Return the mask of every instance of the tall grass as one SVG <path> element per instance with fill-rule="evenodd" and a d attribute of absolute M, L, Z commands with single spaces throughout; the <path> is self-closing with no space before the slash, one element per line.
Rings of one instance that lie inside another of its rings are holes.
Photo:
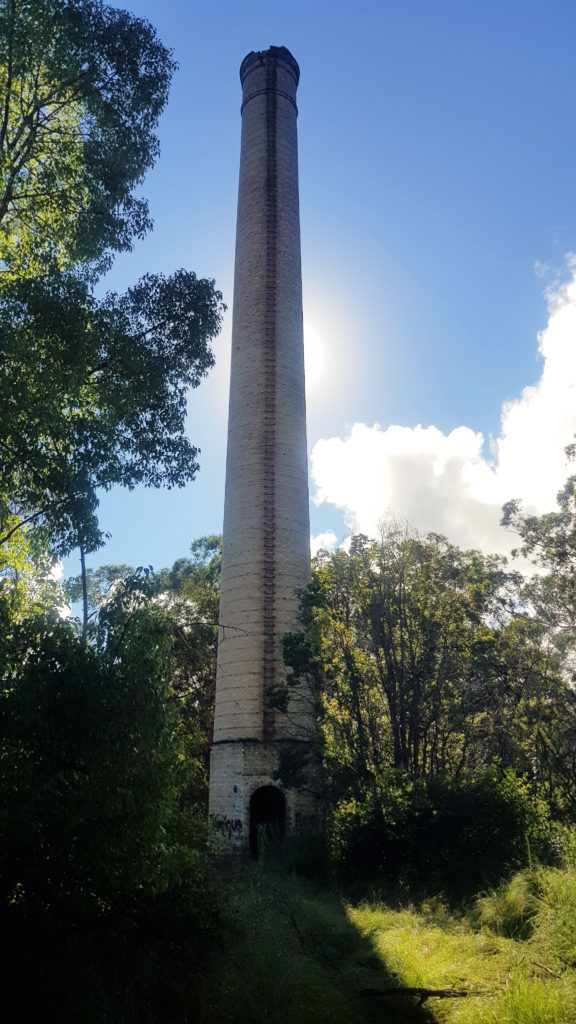
<path fill-rule="evenodd" d="M 576 967 L 576 868 L 563 869 L 549 869 L 542 874 L 541 893 L 535 925 L 534 939 L 542 948 L 546 950 L 564 966 L 571 968 Z"/>
<path fill-rule="evenodd" d="M 562 982 L 529 978 L 510 981 L 503 995 L 494 1000 L 493 1005 L 486 1007 L 482 1015 L 477 1018 L 478 1024 L 574 1024 L 576 1007 L 574 987 Z"/>
<path fill-rule="evenodd" d="M 201 1024 L 250 1024 L 260 1022 L 279 1024 L 358 1024 L 375 1021 L 403 1024 L 428 1024 L 431 1017 L 410 998 L 398 1005 L 391 999 L 385 1011 L 374 1001 L 373 992 L 379 988 L 398 989 L 398 979 L 375 950 L 372 941 L 355 926 L 338 896 L 301 879 L 253 865 L 227 880 L 228 902 L 228 931 L 218 958 L 208 979 L 200 1014 L 195 1019 Z"/>
<path fill-rule="evenodd" d="M 576 980 L 573 963 L 576 911 L 576 871 L 572 869 L 528 869 L 479 899 L 475 909 L 457 918 L 436 899 L 415 907 L 395 909 L 376 902 L 345 906 L 336 895 L 296 878 L 255 867 L 227 882 L 229 931 L 208 983 L 199 1024 L 269 1022 L 280 1024 L 348 1024 L 377 1021 L 381 1024 L 569 1024 L 576 1022 Z"/>
<path fill-rule="evenodd" d="M 253 864 L 222 876 L 216 906 L 222 906 L 217 928 L 203 928 L 198 919 L 198 893 L 178 893 L 140 905 L 101 923 L 101 933 L 91 921 L 83 934 L 71 934 L 66 922 L 52 923 L 45 937 L 22 924 L 22 933 L 9 929 L 13 960 L 22 964 L 18 977 L 26 1005 L 28 988 L 34 1013 L 12 1018 L 51 1021 L 84 1020 L 92 1024 L 292 1024 L 572 1024 L 576 1021 L 576 867 L 527 869 L 478 899 L 474 908 L 457 916 L 436 899 L 414 906 L 392 908 L 376 900 L 353 905 L 340 899 L 337 893 L 279 868 Z M 29 971 L 24 967 L 25 943 L 35 934 Z M 6 1011 L 9 978 L 4 977 L 3 1004 Z M 39 983 L 44 1005 L 37 1005 Z"/>
<path fill-rule="evenodd" d="M 517 939 L 526 939 L 532 936 L 539 908 L 541 871 L 528 870 L 519 873 L 490 892 L 479 897 L 476 902 L 476 909 L 479 925 L 505 937 Z"/>
<path fill-rule="evenodd" d="M 372 905 L 349 909 L 350 918 L 365 935 L 370 935 L 376 947 L 405 984 L 426 989 L 464 991 L 468 993 L 464 998 L 429 998 L 426 1003 L 436 1021 L 464 1024 L 575 1024 L 576 1011 L 576 868 L 545 868 L 537 866 L 519 873 L 493 891 L 479 898 L 473 911 L 458 920 L 434 904 L 398 911 Z"/>

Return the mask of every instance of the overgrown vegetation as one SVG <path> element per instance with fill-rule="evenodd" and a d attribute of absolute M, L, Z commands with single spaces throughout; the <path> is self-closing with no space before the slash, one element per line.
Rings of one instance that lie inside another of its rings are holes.
<path fill-rule="evenodd" d="M 351 919 L 366 937 L 370 936 L 379 954 L 407 987 L 446 993 L 444 997 L 432 995 L 424 1001 L 433 1021 L 481 1024 L 570 1024 L 576 1011 L 576 978 L 569 954 L 559 955 L 568 914 L 574 911 L 574 874 L 572 868 L 556 869 L 539 868 L 516 875 L 496 891 L 485 895 L 465 917 L 454 918 L 437 900 L 425 903 L 418 909 L 406 909 L 399 912 L 376 905 L 366 905 L 349 910 Z"/>
<path fill-rule="evenodd" d="M 151 227 L 146 201 L 133 194 L 158 154 L 157 123 L 167 98 L 174 61 L 148 22 L 95 0 L 0 0 L 0 925 L 3 942 L 3 1010 L 8 1020 L 131 1020 L 186 1019 L 190 1002 L 180 994 L 179 976 L 198 977 L 217 930 L 219 896 L 206 855 L 202 807 L 189 794 L 203 774 L 202 744 L 183 723 L 173 655 L 178 625 L 159 600 L 148 571 L 123 572 L 111 591 L 106 587 L 90 620 L 85 574 L 81 587 L 85 613 L 80 621 L 64 618 L 64 596 L 51 574 L 56 557 L 79 546 L 82 557 L 105 541 L 97 519 L 98 490 L 116 485 L 181 486 L 197 473 L 197 451 L 183 433 L 187 398 L 214 362 L 210 345 L 219 330 L 224 304 L 213 282 L 182 269 L 169 276 L 147 275 L 124 294 L 96 298 L 95 286 L 116 252 L 126 250 Z"/>
<path fill-rule="evenodd" d="M 285 659 L 293 671 L 271 697 L 281 709 L 291 686 L 303 688 L 316 707 L 326 798 L 328 831 L 333 862 L 342 879 L 403 892 L 412 899 L 436 893 L 453 902 L 468 899 L 482 888 L 535 860 L 553 857 L 553 823 L 573 821 L 576 795 L 573 750 L 576 722 L 576 706 L 569 653 L 576 640 L 573 593 L 567 582 L 575 567 L 573 480 L 561 494 L 562 512 L 540 520 L 524 520 L 516 508 L 514 525 L 526 538 L 525 555 L 539 545 L 539 558 L 548 573 L 528 582 L 507 569 L 504 559 L 459 550 L 437 534 L 417 538 L 396 522 L 386 523 L 378 540 L 355 536 L 348 551 L 320 554 L 301 604 L 301 631 L 285 636 Z M 543 550 L 542 537 L 554 531 L 556 547 Z"/>
<path fill-rule="evenodd" d="M 573 867 L 527 869 L 471 905 L 466 914 L 453 915 L 440 900 L 430 899 L 417 906 L 392 906 L 375 899 L 356 905 L 339 899 L 334 892 L 275 871 L 259 868 L 228 880 L 225 939 L 207 979 L 198 1019 L 205 1024 L 221 1021 L 237 1024 L 270 1019 L 282 1024 L 321 1024 L 325 1022 L 405 1024 L 572 1024 L 576 1010 L 576 976 L 574 972 L 574 928 L 566 925 L 575 918 Z"/>
<path fill-rule="evenodd" d="M 98 489 L 121 485 L 179 486 L 196 475 L 197 452 L 184 435 L 185 400 L 214 362 L 210 346 L 225 307 L 213 283 L 182 269 L 169 277 L 148 275 L 122 296 L 96 297 L 95 285 L 118 251 L 127 250 L 150 226 L 146 203 L 133 193 L 159 151 L 155 132 L 175 63 L 148 23 L 95 0 L 0 0 L 0 928 L 6 951 L 0 969 L 3 1008 L 8 1020 L 114 1022 L 118 1024 L 371 1021 L 567 1024 L 576 1016 L 576 859 L 573 829 L 576 811 L 576 512 L 573 476 L 559 495 L 559 512 L 527 517 L 515 501 L 505 506 L 504 523 L 518 531 L 521 549 L 541 570 L 532 580 L 523 579 L 496 556 L 461 550 L 437 534 L 419 537 L 390 520 L 378 538 L 354 537 L 348 551 L 320 554 L 301 602 L 301 629 L 285 638 L 286 677 L 267 696 L 281 710 L 291 687 L 300 687 L 315 704 L 326 804 L 326 830 L 304 849 L 285 846 L 276 863 L 217 878 L 206 851 L 205 813 L 217 636 L 220 541 L 216 536 L 193 542 L 190 556 L 159 572 L 114 565 L 86 572 L 84 555 L 104 542 L 97 515 Z M 51 576 L 55 558 L 79 546 L 84 571 L 62 589 Z M 281 782 L 299 785 L 305 765 L 286 756 Z M 82 604 L 81 617 L 66 616 L 65 600 Z"/>

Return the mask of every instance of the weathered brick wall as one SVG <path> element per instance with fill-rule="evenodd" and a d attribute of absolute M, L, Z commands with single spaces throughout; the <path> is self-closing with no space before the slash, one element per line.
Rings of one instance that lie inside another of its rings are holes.
<path fill-rule="evenodd" d="M 261 787 L 278 784 L 273 781 L 273 773 L 278 763 L 278 755 L 282 740 L 268 744 L 258 741 L 237 741 L 217 744 L 211 750 L 211 820 L 215 838 L 223 852 L 245 853 L 248 848 L 250 824 L 249 813 L 251 798 Z M 286 834 L 295 838 L 300 834 L 308 835 L 316 829 L 320 822 L 319 780 L 316 767 L 313 763 L 308 786 L 302 790 L 292 789 L 284 792 L 286 803 Z"/>
<path fill-rule="evenodd" d="M 249 788 L 270 783 L 275 755 L 274 741 L 309 736 L 311 722 L 308 704 L 295 705 L 287 718 L 268 709 L 263 690 L 283 676 L 281 636 L 295 626 L 296 590 L 306 584 L 309 574 L 309 528 L 296 123 L 297 64 L 287 50 L 276 48 L 247 56 L 240 69 L 243 89 L 241 154 L 237 228 L 230 395 L 217 682 L 210 804 L 212 816 L 245 822 L 247 793 L 240 797 L 240 778 L 250 776 Z M 248 754 L 236 748 L 244 741 L 260 741 L 259 752 L 250 742 Z"/>

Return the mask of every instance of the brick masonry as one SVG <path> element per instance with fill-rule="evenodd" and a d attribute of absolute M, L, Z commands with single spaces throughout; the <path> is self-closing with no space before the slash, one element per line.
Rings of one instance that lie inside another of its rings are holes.
<path fill-rule="evenodd" d="M 314 727 L 309 702 L 295 699 L 286 716 L 268 708 L 264 689 L 285 676 L 280 647 L 282 634 L 295 627 L 296 591 L 308 582 L 310 562 L 298 180 L 296 91 L 299 77 L 298 65 L 287 49 L 272 47 L 265 52 L 248 54 L 239 70 L 243 89 L 241 151 L 236 246 L 231 372 L 216 702 L 210 785 L 210 813 L 228 849 L 244 849 L 248 843 L 250 798 L 260 786 L 272 785 L 280 747 L 285 741 L 309 742 Z M 286 828 L 289 833 L 315 815 L 316 796 L 292 791 L 286 794 Z"/>

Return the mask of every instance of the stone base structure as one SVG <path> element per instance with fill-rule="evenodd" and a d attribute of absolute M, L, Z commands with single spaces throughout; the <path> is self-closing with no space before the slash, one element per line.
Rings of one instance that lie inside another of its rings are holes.
<path fill-rule="evenodd" d="M 267 51 L 248 54 L 239 70 L 243 89 L 242 129 L 233 311 L 232 352 L 215 717 L 210 780 L 210 815 L 226 851 L 255 851 L 257 832 L 264 830 L 289 835 L 310 826 L 318 814 L 319 790 L 313 781 L 298 790 L 283 790 L 276 777 L 283 750 L 296 747 L 308 756 L 314 731 L 314 710 L 303 694 L 292 700 L 286 715 L 270 708 L 267 693 L 286 678 L 281 649 L 282 635 L 296 628 L 298 591 L 308 583 L 310 568 L 308 474 L 307 458 L 296 118 L 296 90 L 299 78 L 298 64 L 284 47 L 272 47 Z"/>
<path fill-rule="evenodd" d="M 267 744 L 259 741 L 240 741 L 236 743 L 224 743 L 212 747 L 211 772 L 214 783 L 211 787 L 211 823 L 221 848 L 226 853 L 250 853 L 257 857 L 261 851 L 262 842 L 282 840 L 286 836 L 296 839 L 309 836 L 317 831 L 320 823 L 318 780 L 313 768 L 314 751 L 310 751 L 312 777 L 307 782 L 316 789 L 284 789 L 274 778 L 279 758 L 278 743 Z M 223 813 L 218 814 L 217 807 L 223 808 Z"/>

